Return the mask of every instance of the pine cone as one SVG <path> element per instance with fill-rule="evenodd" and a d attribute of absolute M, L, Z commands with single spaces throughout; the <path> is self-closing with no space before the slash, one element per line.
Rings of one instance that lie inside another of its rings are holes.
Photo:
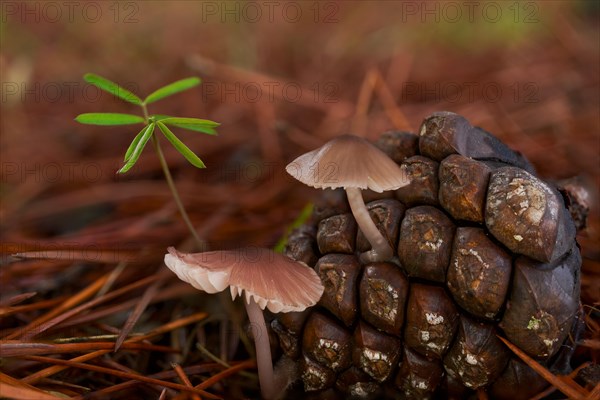
<path fill-rule="evenodd" d="M 465 398 L 472 391 L 483 387 L 491 398 L 526 398 L 545 387 L 545 382 L 506 348 L 497 336 L 503 336 L 549 368 L 565 368 L 580 330 L 579 278 L 581 259 L 575 239 L 575 226 L 561 195 L 553 186 L 537 178 L 529 162 L 483 129 L 472 127 L 464 117 L 444 111 L 425 118 L 418 136 L 402 132 L 387 132 L 376 144 L 410 176 L 410 184 L 366 204 L 375 225 L 395 251 L 392 260 L 362 264 L 359 255 L 370 248 L 345 201 L 318 206 L 310 222 L 292 234 L 285 253 L 315 268 L 326 289 L 318 305 L 304 312 L 287 314 L 271 321 L 283 354 L 299 362 L 302 384 L 296 388 L 299 398 L 434 398 Z"/>

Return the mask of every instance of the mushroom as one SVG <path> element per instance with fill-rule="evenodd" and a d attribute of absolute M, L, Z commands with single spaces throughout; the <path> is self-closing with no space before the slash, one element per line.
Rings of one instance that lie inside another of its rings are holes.
<path fill-rule="evenodd" d="M 266 308 L 274 313 L 298 311 L 302 311 L 318 302 L 324 290 L 322 283 L 314 270 L 303 263 L 295 261 L 288 257 L 266 249 L 250 248 L 225 251 L 215 251 L 191 254 L 182 253 L 170 246 L 164 260 L 166 265 L 182 280 L 207 293 L 217 293 L 229 287 L 233 300 L 245 292 L 245 306 L 250 322 L 257 330 L 254 334 L 259 381 L 263 398 L 273 400 L 283 388 L 277 387 L 274 377 L 269 338 L 262 310 Z"/>
<path fill-rule="evenodd" d="M 353 214 L 360 228 L 371 245 L 373 249 L 362 254 L 360 259 L 364 262 L 386 261 L 392 258 L 394 252 L 371 218 L 362 197 L 361 190 L 368 189 L 378 192 L 397 189 L 408 184 L 409 180 L 401 168 L 382 151 L 365 139 L 350 135 L 342 135 L 330 141 L 321 147 L 298 157 L 286 167 L 286 171 L 295 178 L 308 186 L 324 189 L 344 188 Z"/>

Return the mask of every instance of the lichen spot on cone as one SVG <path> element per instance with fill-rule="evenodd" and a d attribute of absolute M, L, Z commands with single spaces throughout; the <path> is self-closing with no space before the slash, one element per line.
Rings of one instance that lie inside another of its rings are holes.
<path fill-rule="evenodd" d="M 542 262 L 554 262 L 569 251 L 575 238 L 575 226 L 564 205 L 564 201 L 558 192 L 540 179 L 521 169 L 513 167 L 503 167 L 492 172 L 489 185 L 486 203 L 485 218 L 486 226 L 495 238 L 515 253 L 522 254 Z"/>

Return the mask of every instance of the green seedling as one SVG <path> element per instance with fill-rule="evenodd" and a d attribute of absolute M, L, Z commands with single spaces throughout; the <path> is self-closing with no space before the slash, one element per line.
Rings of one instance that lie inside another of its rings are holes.
<path fill-rule="evenodd" d="M 217 135 L 215 128 L 221 124 L 210 120 L 194 118 L 175 117 L 158 114 L 149 115 L 147 105 L 172 95 L 192 88 L 200 84 L 201 80 L 195 76 L 174 82 L 159 89 L 150 94 L 143 100 L 135 94 L 113 82 L 100 76 L 89 73 L 83 76 L 85 81 L 127 102 L 137 105 L 141 108 L 142 115 L 118 113 L 86 113 L 78 115 L 75 119 L 79 123 L 92 125 L 113 126 L 142 124 L 144 126 L 134 138 L 125 153 L 123 166 L 116 173 L 123 174 L 130 170 L 138 160 L 147 143 L 152 141 L 166 179 L 175 201 L 186 224 L 200 247 L 204 247 L 203 242 L 198 236 L 184 208 L 177 191 L 161 148 L 156 131 L 156 127 L 172 145 L 194 166 L 198 168 L 205 168 L 203 161 L 172 132 L 170 126 L 211 135 Z"/>
<path fill-rule="evenodd" d="M 215 129 L 220 123 L 204 119 L 173 117 L 158 114 L 149 116 L 147 109 L 147 105 L 172 95 L 192 88 L 200 84 L 201 80 L 197 76 L 180 80 L 163 87 L 153 92 L 143 100 L 131 92 L 115 83 L 97 75 L 89 73 L 84 76 L 85 81 L 123 100 L 141 107 L 143 115 L 116 113 L 87 113 L 78 115 L 75 120 L 83 124 L 110 126 L 121 125 L 144 124 L 142 130 L 136 135 L 125 154 L 124 160 L 125 164 L 117 173 L 125 173 L 133 167 L 139 158 L 145 146 L 150 139 L 156 140 L 155 130 L 157 126 L 168 141 L 194 166 L 200 168 L 206 168 L 201 159 L 174 135 L 169 126 L 176 127 L 212 135 L 216 135 Z"/>

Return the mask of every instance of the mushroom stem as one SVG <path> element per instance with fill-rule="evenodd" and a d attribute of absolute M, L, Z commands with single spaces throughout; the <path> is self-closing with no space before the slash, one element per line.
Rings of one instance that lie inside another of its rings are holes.
<path fill-rule="evenodd" d="M 269 337 L 264 317 L 263 312 L 253 298 L 249 296 L 248 301 L 244 301 L 247 313 L 251 324 L 255 329 L 253 333 L 256 352 L 257 366 L 262 398 L 266 399 L 273 399 L 275 395 L 273 367 L 270 346 Z"/>
<path fill-rule="evenodd" d="M 372 219 L 365 205 L 360 189 L 349 187 L 345 189 L 350 206 L 355 219 L 366 238 L 372 246 L 372 250 L 362 253 L 360 257 L 362 262 L 373 262 L 390 260 L 393 256 L 393 251 L 387 240 L 381 233 Z"/>

